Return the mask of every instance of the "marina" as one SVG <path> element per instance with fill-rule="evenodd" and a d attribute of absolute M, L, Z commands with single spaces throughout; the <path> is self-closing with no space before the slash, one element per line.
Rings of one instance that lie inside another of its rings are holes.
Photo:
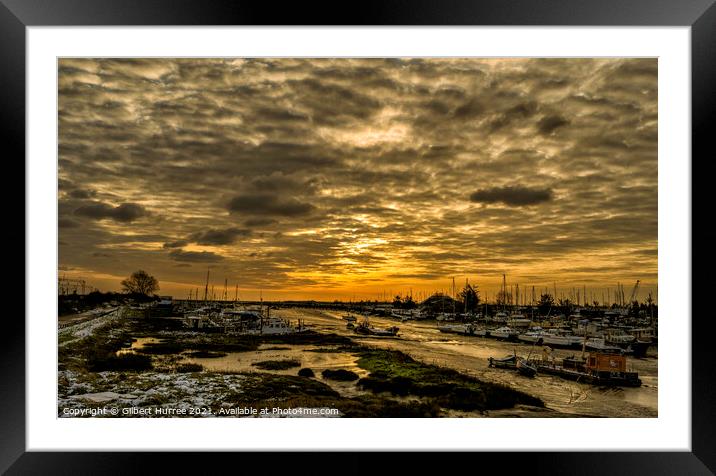
<path fill-rule="evenodd" d="M 482 381 L 506 386 L 539 398 L 554 415 L 640 417 L 656 415 L 658 405 L 657 344 L 650 344 L 643 355 L 636 356 L 629 349 L 607 343 L 607 338 L 578 336 L 578 330 L 608 328 L 606 317 L 595 317 L 590 321 L 601 326 L 585 325 L 584 319 L 534 322 L 521 334 L 489 317 L 489 311 L 473 322 L 456 322 L 459 317 L 447 314 L 448 320 L 431 318 L 426 310 L 421 311 L 425 318 L 405 320 L 391 312 L 384 316 L 365 308 L 347 312 L 336 309 L 319 309 L 276 303 L 197 303 L 175 302 L 170 316 L 154 317 L 145 307 L 119 306 L 112 314 L 93 312 L 96 321 L 80 321 L 79 328 L 114 315 L 115 322 L 151 323 L 165 329 L 148 336 L 131 338 L 131 345 L 116 350 L 117 355 L 151 356 L 153 366 L 165 367 L 171 376 L 179 368 L 193 369 L 201 375 L 250 373 L 255 378 L 268 372 L 287 378 L 305 367 L 321 382 L 344 398 L 363 398 L 374 394 L 359 383 L 370 379 L 371 372 L 359 366 L 360 347 L 399 352 L 427 365 L 448 369 Z M 244 338 L 280 339 L 273 344 L 262 344 L 253 351 L 234 351 L 236 344 L 226 346 L 226 342 Z M 299 344 L 302 334 L 309 338 L 348 339 L 349 346 Z M 355 381 L 333 381 L 321 375 L 325 371 L 341 370 L 357 375 Z M 273 370 L 256 367 L 263 360 L 291 363 L 288 367 Z M 484 412 L 457 413 L 462 416 L 487 416 Z M 72 327 L 59 325 L 62 336 L 72 331 Z M 631 336 L 629 326 L 622 326 L 623 332 L 617 335 Z M 642 328 L 637 328 L 642 340 L 648 334 Z M 443 410 L 454 417 L 456 409 Z M 524 409 L 515 409 L 515 413 L 524 416 Z M 509 415 L 509 410 L 500 410 L 501 415 Z M 570 334 L 568 322 L 575 323 Z"/>

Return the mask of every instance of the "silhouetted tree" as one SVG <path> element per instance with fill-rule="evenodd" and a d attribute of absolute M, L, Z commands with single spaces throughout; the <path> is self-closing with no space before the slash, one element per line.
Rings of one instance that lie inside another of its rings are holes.
<path fill-rule="evenodd" d="M 138 270 L 129 277 L 121 282 L 121 285 L 124 291 L 131 294 L 136 293 L 136 294 L 149 295 L 154 293 L 160 289 L 159 284 L 156 278 L 150 275 L 143 270 Z"/>
<path fill-rule="evenodd" d="M 436 293 L 431 296 L 422 302 L 421 306 L 428 312 L 432 314 L 436 314 L 447 311 L 451 311 L 456 303 L 453 298 L 445 295 L 441 293 Z"/>
<path fill-rule="evenodd" d="M 473 286 L 468 283 L 463 290 L 459 293 L 459 297 L 463 307 L 467 312 L 472 312 L 478 307 L 480 300 L 479 293 L 476 286 Z"/>
<path fill-rule="evenodd" d="M 546 315 L 554 305 L 554 299 L 551 294 L 545 293 L 547 294 L 541 294 L 540 298 L 537 305 L 540 315 Z"/>

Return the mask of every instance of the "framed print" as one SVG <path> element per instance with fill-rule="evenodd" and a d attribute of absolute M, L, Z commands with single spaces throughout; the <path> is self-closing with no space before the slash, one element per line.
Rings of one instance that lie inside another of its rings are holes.
<path fill-rule="evenodd" d="M 3 471 L 120 471 L 127 458 L 159 458 L 186 471 L 202 457 L 147 452 L 228 451 L 351 451 L 342 457 L 366 468 L 357 451 L 480 451 L 494 462 L 515 450 L 515 468 L 557 471 L 574 464 L 589 474 L 616 472 L 709 474 L 715 467 L 708 310 L 697 311 L 710 282 L 710 250 L 693 239 L 706 221 L 692 208 L 708 202 L 692 178 L 709 177 L 713 100 L 714 2 L 648 5 L 641 2 L 521 5 L 451 3 L 441 8 L 420 4 L 407 11 L 391 3 L 369 3 L 351 19 L 315 14 L 319 6 L 277 11 L 252 2 L 204 4 L 153 2 L 143 9 L 117 2 L 59 2 L 50 9 L 40 2 L 2 3 L 4 131 L 26 158 L 26 319 L 8 321 L 3 386 Z"/>

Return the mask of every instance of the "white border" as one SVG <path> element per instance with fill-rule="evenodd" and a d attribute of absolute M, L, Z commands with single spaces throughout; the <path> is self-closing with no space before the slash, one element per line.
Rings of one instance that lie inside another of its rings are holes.
<path fill-rule="evenodd" d="M 690 177 L 690 28 L 549 28 L 485 27 L 273 28 L 68 28 L 32 27 L 27 30 L 27 273 L 27 401 L 27 450 L 129 450 L 340 449 L 615 450 L 665 450 L 690 451 L 691 392 Z M 245 56 L 493 56 L 640 56 L 659 57 L 659 303 L 660 307 L 659 416 L 653 419 L 559 419 L 546 422 L 540 419 L 229 419 L 56 419 L 56 326 L 56 93 L 56 58 L 62 56 Z"/>

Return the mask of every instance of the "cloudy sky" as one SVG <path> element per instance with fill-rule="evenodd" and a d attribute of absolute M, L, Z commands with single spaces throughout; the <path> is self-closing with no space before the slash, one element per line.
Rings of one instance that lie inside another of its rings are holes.
<path fill-rule="evenodd" d="M 119 281 L 140 267 L 159 278 L 162 293 L 184 298 L 192 288 L 203 287 L 208 267 L 218 295 L 227 279 L 232 293 L 238 283 L 239 297 L 344 299 L 449 289 L 452 278 L 477 284 L 488 297 L 497 290 L 505 272 L 508 284 L 565 289 L 584 286 L 601 301 L 601 292 L 621 281 L 629 290 L 636 279 L 642 280 L 642 299 L 657 283 L 657 59 L 408 59 L 60 59 L 59 64 L 59 275 L 80 276 L 102 290 L 119 289 Z"/>

